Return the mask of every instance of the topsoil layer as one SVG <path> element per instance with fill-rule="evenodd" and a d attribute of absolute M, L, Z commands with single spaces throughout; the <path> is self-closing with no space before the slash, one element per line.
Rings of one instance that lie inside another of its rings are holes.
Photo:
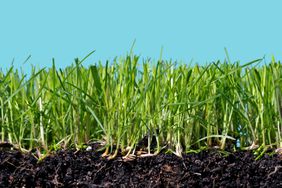
<path fill-rule="evenodd" d="M 238 152 L 232 153 L 227 156 L 215 151 L 206 151 L 196 154 L 185 155 L 181 158 L 171 154 L 161 154 L 151 157 L 137 158 L 131 161 L 125 161 L 119 156 L 113 160 L 108 160 L 101 157 L 101 153 L 93 151 L 80 151 L 76 152 L 72 150 L 63 151 L 59 151 L 39 162 L 32 154 L 24 154 L 18 151 L 1 151 L 0 152 L 0 187 L 143 187 L 244 187 L 282 187 L 282 160 L 277 154 L 271 155 L 265 155 L 257 161 L 251 152 Z"/>

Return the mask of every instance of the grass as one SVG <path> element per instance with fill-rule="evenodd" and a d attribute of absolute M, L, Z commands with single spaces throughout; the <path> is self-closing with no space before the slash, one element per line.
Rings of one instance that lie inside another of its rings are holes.
<path fill-rule="evenodd" d="M 83 67 L 83 62 L 88 56 L 81 60 L 76 59 L 72 65 L 64 69 L 57 69 L 55 59 L 51 68 L 38 70 L 32 67 L 31 75 L 27 76 L 12 66 L 7 72 L 0 71 L 0 139 L 16 145 L 20 149 L 30 151 L 35 148 L 40 148 L 45 151 L 72 146 L 79 148 L 85 143 L 97 140 L 105 142 L 105 151 L 104 156 L 115 157 L 120 149 L 126 155 L 135 154 L 137 144 L 146 134 L 149 142 L 147 150 L 150 154 L 152 137 L 155 136 L 157 144 L 154 153 L 158 153 L 164 147 L 180 156 L 182 152 L 190 152 L 215 146 L 224 150 L 231 141 L 239 143 L 238 149 L 250 149 L 257 148 L 262 152 L 269 147 L 278 148 L 282 147 L 281 130 L 282 110 L 282 98 L 281 94 L 282 84 L 282 65 L 274 59 L 268 64 L 257 66 L 261 58 L 242 65 L 228 61 L 221 62 L 217 61 L 204 66 L 196 65 L 177 64 L 176 62 L 159 60 L 154 62 L 148 59 L 143 61 L 137 56 L 131 54 L 123 58 L 117 58 L 112 62 L 100 63 L 87 67 Z"/>

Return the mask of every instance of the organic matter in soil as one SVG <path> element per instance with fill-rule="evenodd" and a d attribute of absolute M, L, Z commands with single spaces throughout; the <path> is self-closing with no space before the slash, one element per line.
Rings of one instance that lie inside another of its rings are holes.
<path fill-rule="evenodd" d="M 25 154 L 16 150 L 4 151 L 0 151 L 0 186 L 3 187 L 282 187 L 282 160 L 278 154 L 266 154 L 256 161 L 255 156 L 249 151 L 240 151 L 227 154 L 214 150 L 208 150 L 198 153 L 186 154 L 181 158 L 174 155 L 161 153 L 155 156 L 145 157 L 138 157 L 132 160 L 125 161 L 121 155 L 112 160 L 101 157 L 101 152 L 97 152 L 93 146 L 93 150 L 88 151 L 84 150 L 77 151 L 73 150 L 61 150 L 54 153 L 39 161 L 36 158 L 33 154 Z"/>

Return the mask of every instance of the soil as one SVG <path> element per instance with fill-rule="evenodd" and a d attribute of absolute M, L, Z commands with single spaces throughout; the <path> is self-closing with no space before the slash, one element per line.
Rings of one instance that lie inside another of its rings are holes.
<path fill-rule="evenodd" d="M 0 150 L 0 187 L 143 187 L 245 187 L 282 187 L 282 161 L 280 156 L 276 154 L 270 155 L 265 154 L 260 160 L 255 160 L 255 156 L 249 151 L 234 152 L 227 155 L 214 150 L 209 150 L 198 153 L 184 155 L 180 158 L 172 154 L 166 154 L 162 153 L 158 155 L 149 157 L 138 157 L 129 161 L 125 161 L 120 155 L 111 160 L 101 157 L 101 152 L 97 152 L 95 147 L 91 151 L 82 150 L 78 151 L 72 150 L 62 150 L 55 152 L 39 162 L 33 154 L 26 154 L 16 150 Z"/>

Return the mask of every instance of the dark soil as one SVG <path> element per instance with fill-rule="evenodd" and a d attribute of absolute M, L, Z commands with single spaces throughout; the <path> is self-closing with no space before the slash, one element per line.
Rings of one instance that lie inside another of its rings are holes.
<path fill-rule="evenodd" d="M 271 155 L 265 155 L 257 161 L 251 152 L 236 152 L 226 155 L 214 150 L 206 151 L 196 154 L 183 155 L 183 159 L 171 154 L 160 154 L 156 156 L 143 158 L 139 157 L 131 161 L 125 161 L 119 156 L 113 160 L 109 160 L 102 158 L 99 152 L 82 150 L 77 152 L 73 150 L 59 151 L 47 157 L 43 160 L 39 162 L 32 154 L 24 154 L 16 150 L 0 150 L 0 186 L 3 187 L 143 187 L 244 187 L 282 187 L 282 160 L 277 154 Z"/>

